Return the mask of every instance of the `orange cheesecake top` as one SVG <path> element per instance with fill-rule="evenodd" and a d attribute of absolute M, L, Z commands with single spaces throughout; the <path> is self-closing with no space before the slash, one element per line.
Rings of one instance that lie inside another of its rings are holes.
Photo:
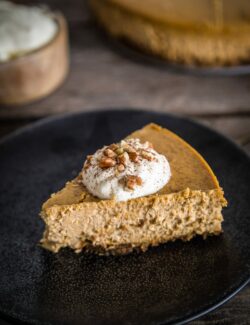
<path fill-rule="evenodd" d="M 158 192 L 155 194 L 168 194 L 178 192 L 186 189 L 206 191 L 219 188 L 218 180 L 207 163 L 196 150 L 174 133 L 155 124 L 149 124 L 128 136 L 128 138 L 139 138 L 143 142 L 148 141 L 152 143 L 155 150 L 166 156 L 170 166 L 172 175 L 169 182 Z M 67 183 L 63 189 L 57 193 L 52 195 L 50 199 L 43 205 L 45 209 L 53 205 L 65 205 L 83 202 L 102 201 L 88 193 L 81 180 L 81 176 L 80 176 L 72 181 Z"/>
<path fill-rule="evenodd" d="M 165 155 L 169 162 L 172 175 L 170 181 L 157 193 L 166 194 L 176 192 L 189 188 L 195 190 L 207 190 L 214 189 L 219 187 L 216 177 L 209 166 L 199 153 L 195 149 L 174 133 L 155 124 L 149 124 L 128 136 L 132 138 L 139 138 L 142 142 L 149 141 L 153 144 L 154 149 L 161 154 Z"/>

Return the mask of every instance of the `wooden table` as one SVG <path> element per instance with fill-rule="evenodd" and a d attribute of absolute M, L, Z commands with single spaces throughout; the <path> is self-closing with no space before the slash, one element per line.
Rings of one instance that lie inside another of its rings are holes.
<path fill-rule="evenodd" d="M 208 77 L 174 73 L 169 69 L 147 65 L 132 60 L 115 50 L 98 32 L 88 12 L 85 0 L 68 1 L 64 0 L 46 0 L 45 3 L 49 4 L 51 8 L 62 11 L 68 20 L 69 26 L 71 49 L 71 71 L 63 86 L 47 98 L 33 104 L 20 107 L 0 107 L 0 136 L 7 134 L 19 127 L 46 116 L 67 112 L 83 111 L 108 108 L 121 109 L 128 107 L 147 109 L 153 111 L 168 112 L 191 117 L 216 129 L 230 137 L 250 153 L 250 76 L 226 77 Z M 250 324 L 250 287 L 248 286 L 232 300 L 217 310 L 191 323 L 195 325 L 216 324 Z M 27 3 L 37 3 L 41 1 L 16 1 Z"/>

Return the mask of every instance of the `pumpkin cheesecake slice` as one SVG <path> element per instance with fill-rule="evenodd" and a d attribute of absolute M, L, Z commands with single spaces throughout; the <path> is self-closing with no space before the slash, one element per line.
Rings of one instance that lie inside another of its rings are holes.
<path fill-rule="evenodd" d="M 57 252 L 64 247 L 69 247 L 78 252 L 83 251 L 92 251 L 99 254 L 125 254 L 135 250 L 144 251 L 150 246 L 156 246 L 162 243 L 178 239 L 189 240 L 196 235 L 202 235 L 204 239 L 209 235 L 219 235 L 222 230 L 221 224 L 223 220 L 221 210 L 227 204 L 217 179 L 209 166 L 196 150 L 179 137 L 170 131 L 155 124 L 150 124 L 133 133 L 119 143 L 106 146 L 87 158 L 82 170 L 74 180 L 67 182 L 64 188 L 50 197 L 43 205 L 41 214 L 46 226 L 41 243 L 44 248 Z"/>

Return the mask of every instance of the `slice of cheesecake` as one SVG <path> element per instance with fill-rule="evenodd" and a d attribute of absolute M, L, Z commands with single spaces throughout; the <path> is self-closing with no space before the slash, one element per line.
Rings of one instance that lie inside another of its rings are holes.
<path fill-rule="evenodd" d="M 196 235 L 201 235 L 205 238 L 209 235 L 218 235 L 222 232 L 221 224 L 223 220 L 221 210 L 227 203 L 216 177 L 206 162 L 196 150 L 179 137 L 170 131 L 154 124 L 150 124 L 128 136 L 128 138 L 136 138 L 143 142 L 150 141 L 156 151 L 167 157 L 171 168 L 171 179 L 162 189 L 155 194 L 125 201 L 103 200 L 91 195 L 83 184 L 81 174 L 75 179 L 67 183 L 62 190 L 52 195 L 43 205 L 41 215 L 46 225 L 44 235 L 41 241 L 43 247 L 57 253 L 61 247 L 69 247 L 78 252 L 82 250 L 95 252 L 99 254 L 125 254 L 135 249 L 144 251 L 150 246 L 155 246 L 168 241 L 173 241 L 177 239 L 189 240 Z"/>

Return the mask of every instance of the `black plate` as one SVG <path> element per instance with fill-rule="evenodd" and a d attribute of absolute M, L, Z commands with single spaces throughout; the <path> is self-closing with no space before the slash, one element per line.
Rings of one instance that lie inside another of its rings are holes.
<path fill-rule="evenodd" d="M 34 324 L 140 324 L 183 323 L 214 309 L 230 298 L 244 286 L 249 279 L 250 245 L 250 205 L 249 200 L 250 166 L 249 158 L 234 144 L 222 136 L 205 127 L 188 120 L 167 115 L 140 111 L 123 110 L 69 115 L 44 120 L 23 129 L 6 138 L 0 145 L 0 216 L 1 220 L 0 239 L 0 308 L 1 316 L 12 320 L 19 320 Z M 48 195 L 62 187 L 66 180 L 73 178 L 81 168 L 84 157 L 101 146 L 115 141 L 149 122 L 156 122 L 174 131 L 189 142 L 204 155 L 216 173 L 225 191 L 230 206 L 224 211 L 224 234 L 218 237 L 212 237 L 204 241 L 199 237 L 187 243 L 179 241 L 151 249 L 144 254 L 134 254 L 118 257 L 97 257 L 92 255 L 76 254 L 66 249 L 57 254 L 50 253 L 37 245 L 44 227 L 38 216 L 41 205 Z"/>

